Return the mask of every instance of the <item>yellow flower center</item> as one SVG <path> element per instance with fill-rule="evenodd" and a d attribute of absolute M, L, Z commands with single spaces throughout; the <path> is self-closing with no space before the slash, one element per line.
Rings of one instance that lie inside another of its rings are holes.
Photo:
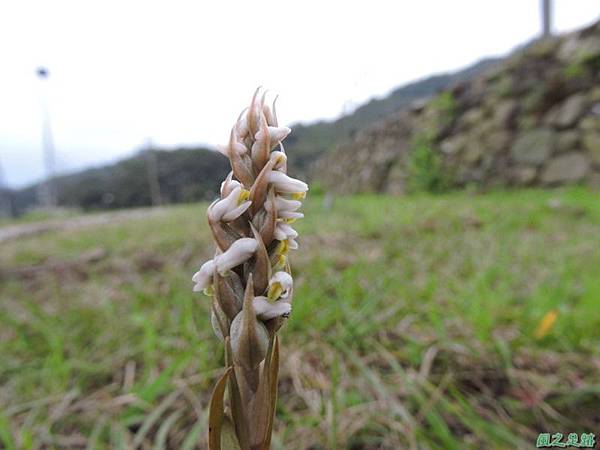
<path fill-rule="evenodd" d="M 274 282 L 269 288 L 268 294 L 267 296 L 270 301 L 274 301 L 278 299 L 281 295 L 283 291 L 283 289 L 280 282 Z"/>
<path fill-rule="evenodd" d="M 301 200 L 306 198 L 306 192 L 298 192 L 292 194 L 292 198 L 295 200 Z"/>
<path fill-rule="evenodd" d="M 208 296 L 213 296 L 214 294 L 214 289 L 213 285 L 209 285 L 211 286 L 206 287 L 203 291 L 204 294 Z"/>
<path fill-rule="evenodd" d="M 276 262 L 273 267 L 273 271 L 276 272 L 283 269 L 285 267 L 286 261 L 286 256 L 282 254 L 280 254 Z"/>
<path fill-rule="evenodd" d="M 238 203 L 237 201 L 238 206 L 248 199 L 250 195 L 250 191 L 245 189 L 242 189 L 238 198 Z"/>
<path fill-rule="evenodd" d="M 280 241 L 280 242 L 276 248 L 275 251 L 276 254 L 285 255 L 288 253 L 289 249 L 289 243 L 287 239 Z"/>

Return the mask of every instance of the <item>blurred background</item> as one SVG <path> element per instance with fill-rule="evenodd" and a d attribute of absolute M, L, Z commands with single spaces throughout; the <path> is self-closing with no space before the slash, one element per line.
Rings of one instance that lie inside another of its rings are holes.
<path fill-rule="evenodd" d="M 284 143 L 292 176 L 308 180 L 312 188 L 299 227 L 301 248 L 291 257 L 297 283 L 293 315 L 284 329 L 280 393 L 273 449 L 534 448 L 539 433 L 599 433 L 600 413 L 600 5 L 594 0 L 351 2 L 122 2 L 101 2 L 8 2 L 0 6 L 0 356 L 0 449 L 107 448 L 206 449 L 206 403 L 224 360 L 209 324 L 207 299 L 191 293 L 191 275 L 213 252 L 203 213 L 230 168 L 215 146 L 227 142 L 230 128 L 258 85 L 278 96 L 278 119 L 293 129 Z"/>

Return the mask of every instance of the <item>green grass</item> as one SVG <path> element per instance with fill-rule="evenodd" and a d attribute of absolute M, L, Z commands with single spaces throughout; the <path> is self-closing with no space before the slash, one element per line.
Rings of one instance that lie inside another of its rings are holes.
<path fill-rule="evenodd" d="M 463 192 L 437 196 L 336 198 L 331 210 L 324 210 L 320 196 L 308 200 L 303 221 L 298 224 L 301 248 L 291 257 L 296 283 L 293 315 L 282 331 L 282 366 L 273 449 L 465 449 L 533 448 L 539 432 L 597 432 L 600 391 L 600 195 L 580 189 L 559 191 L 532 190 L 472 195 Z M 212 252 L 202 204 L 164 208 L 152 213 L 71 230 L 57 230 L 0 244 L 0 449 L 109 448 L 205 448 L 207 399 L 223 364 L 222 350 L 208 323 L 208 299 L 191 293 L 191 275 Z M 559 316 L 546 336 L 536 339 L 534 332 L 542 317 L 553 309 Z"/>
<path fill-rule="evenodd" d="M 40 209 L 32 210 L 16 218 L 0 217 L 0 226 L 30 223 L 41 222 L 53 219 L 65 219 L 76 216 L 79 212 L 75 209 L 60 208 L 55 210 L 48 210 Z"/>

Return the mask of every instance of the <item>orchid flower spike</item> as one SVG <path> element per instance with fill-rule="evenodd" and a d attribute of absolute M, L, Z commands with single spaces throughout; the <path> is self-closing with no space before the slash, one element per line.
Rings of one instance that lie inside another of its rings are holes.
<path fill-rule="evenodd" d="M 267 92 L 258 88 L 254 94 L 249 106 L 241 112 L 230 132 L 228 143 L 218 148 L 230 161 L 231 171 L 221 185 L 219 198 L 209 205 L 207 211 L 208 223 L 217 248 L 214 258 L 201 265 L 192 278 L 194 292 L 203 292 L 211 298 L 211 323 L 216 335 L 225 345 L 226 371 L 214 392 L 209 413 L 209 450 L 217 449 L 224 429 L 230 430 L 223 440 L 231 443 L 232 448 L 269 448 L 275 406 L 277 367 L 279 351 L 277 333 L 292 312 L 293 281 L 290 270 L 289 251 L 298 248 L 298 233 L 290 224 L 304 217 L 300 209 L 309 187 L 306 183 L 287 175 L 287 157 L 282 143 L 292 130 L 279 124 L 274 101 L 270 107 L 266 102 Z M 224 402 L 230 412 L 225 415 Z"/>

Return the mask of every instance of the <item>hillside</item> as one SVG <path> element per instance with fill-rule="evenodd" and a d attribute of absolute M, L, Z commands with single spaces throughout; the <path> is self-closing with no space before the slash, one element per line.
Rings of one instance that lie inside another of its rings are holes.
<path fill-rule="evenodd" d="M 357 134 L 353 140 L 339 146 L 319 163 L 318 174 L 327 187 L 342 192 L 359 192 L 368 191 L 397 193 L 420 189 L 439 190 L 454 186 L 476 185 L 481 187 L 537 185 L 548 186 L 575 183 L 600 185 L 600 22 L 587 28 L 567 35 L 540 40 L 519 50 L 502 63 L 469 81 L 458 82 L 425 104 L 417 104 Z"/>
<path fill-rule="evenodd" d="M 493 58 L 486 58 L 460 71 L 432 76 L 399 87 L 383 98 L 379 99 L 372 99 L 349 114 L 345 115 L 334 121 L 322 121 L 307 125 L 301 124 L 295 124 L 291 126 L 293 131 L 286 139 L 286 149 L 293 172 L 308 175 L 314 162 L 337 145 L 353 138 L 356 133 L 397 112 L 406 109 L 415 101 L 422 100 L 432 96 L 456 82 L 469 80 L 498 63 L 501 59 Z"/>
<path fill-rule="evenodd" d="M 77 207 L 87 210 L 147 206 L 152 204 L 148 172 L 150 164 L 155 165 L 159 184 L 162 203 L 177 203 L 211 199 L 218 190 L 220 182 L 226 175 L 229 170 L 228 161 L 218 153 L 207 149 L 179 149 L 171 151 L 153 150 L 149 152 L 141 152 L 131 157 L 112 164 L 62 176 L 56 178 L 59 206 Z M 35 204 L 38 184 L 13 193 L 14 208 L 20 212 Z"/>
<path fill-rule="evenodd" d="M 351 139 L 357 132 L 390 115 L 406 108 L 414 101 L 429 97 L 460 80 L 467 80 L 498 62 L 492 58 L 481 61 L 461 71 L 429 77 L 398 88 L 382 99 L 373 99 L 353 112 L 332 122 L 323 121 L 310 124 L 293 124 L 291 134 L 285 141 L 292 173 L 307 177 L 314 162 L 340 143 Z M 78 207 L 87 210 L 145 206 L 152 205 L 145 158 L 139 154 L 113 164 L 86 170 L 57 178 L 59 206 Z M 211 198 L 215 195 L 227 165 L 226 160 L 217 153 L 204 149 L 182 149 L 175 151 L 160 150 L 155 152 L 162 198 L 164 203 L 188 202 Z M 13 209 L 17 212 L 22 212 L 36 204 L 39 184 L 12 193 Z"/>

